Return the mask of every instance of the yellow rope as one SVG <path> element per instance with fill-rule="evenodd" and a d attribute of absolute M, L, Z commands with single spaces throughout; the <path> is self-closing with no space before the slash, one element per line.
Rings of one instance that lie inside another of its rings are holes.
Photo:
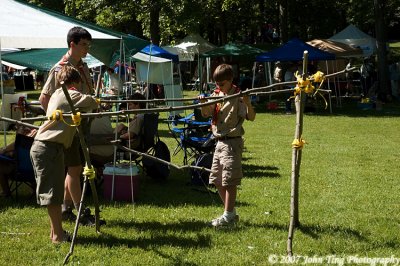
<path fill-rule="evenodd" d="M 76 127 L 80 125 L 81 121 L 81 116 L 80 112 L 78 112 L 74 115 L 71 115 L 71 118 L 73 122 L 73 124 L 70 124 L 66 122 L 63 116 L 63 114 L 61 110 L 57 109 L 58 110 L 54 110 L 52 114 L 49 117 L 48 115 L 48 120 L 51 120 L 60 121 L 71 127 Z"/>
<path fill-rule="evenodd" d="M 301 150 L 306 143 L 304 139 L 300 138 L 301 139 L 294 139 L 292 143 L 292 147 L 296 149 L 300 149 Z"/>
<path fill-rule="evenodd" d="M 71 116 L 72 120 L 74 124 L 74 125 L 71 126 L 76 126 L 76 127 L 80 125 L 81 123 L 81 116 L 80 112 L 75 113 L 77 114 Z"/>
<path fill-rule="evenodd" d="M 63 118 L 62 111 L 58 109 L 54 111 L 53 112 L 49 117 L 48 115 L 48 120 L 49 120 L 63 121 Z"/>
<path fill-rule="evenodd" d="M 90 169 L 87 165 L 84 167 L 83 174 L 83 175 L 87 177 L 90 180 L 92 180 L 96 178 L 95 169 L 94 171 L 93 165 Z"/>
<path fill-rule="evenodd" d="M 325 98 L 319 91 L 325 79 L 324 73 L 320 71 L 318 71 L 314 74 L 308 78 L 305 79 L 297 72 L 294 74 L 297 80 L 297 84 L 295 88 L 294 89 L 294 96 L 292 96 L 287 100 L 289 101 L 293 98 L 294 98 L 302 92 L 304 92 L 307 94 L 314 94 L 311 96 L 319 95 L 321 96 L 325 103 L 325 109 L 327 108 L 328 104 L 327 100 Z M 317 89 L 314 88 L 316 87 L 312 84 L 311 80 L 315 83 L 319 83 L 319 85 Z"/>

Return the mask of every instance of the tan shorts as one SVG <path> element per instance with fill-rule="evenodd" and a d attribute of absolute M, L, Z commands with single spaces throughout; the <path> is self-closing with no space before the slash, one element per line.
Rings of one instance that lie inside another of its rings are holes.
<path fill-rule="evenodd" d="M 241 180 L 243 176 L 242 169 L 242 164 L 243 138 L 234 138 L 230 139 L 223 140 L 218 141 L 214 152 L 213 161 L 211 169 L 213 171 L 210 175 L 209 183 L 218 186 L 232 186 L 241 184 Z"/>
<path fill-rule="evenodd" d="M 30 153 L 31 158 L 37 184 L 36 192 L 38 205 L 46 206 L 52 204 L 58 205 L 63 203 L 64 193 L 65 170 L 64 169 L 64 148 L 62 144 L 52 142 L 40 141 L 34 141 Z"/>

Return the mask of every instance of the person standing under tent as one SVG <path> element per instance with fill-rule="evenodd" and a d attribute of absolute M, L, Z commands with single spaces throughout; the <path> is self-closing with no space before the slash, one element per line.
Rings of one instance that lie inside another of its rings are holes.
<path fill-rule="evenodd" d="M 68 51 L 54 67 L 50 70 L 48 78 L 42 90 L 39 100 L 45 112 L 47 109 L 50 98 L 56 89 L 60 87 L 60 83 L 57 79 L 57 73 L 59 73 L 63 66 L 71 66 L 78 70 L 82 78 L 82 81 L 76 89 L 83 94 L 91 94 L 93 91 L 93 86 L 91 82 L 90 73 L 87 64 L 83 62 L 82 58 L 86 57 L 90 49 L 92 37 L 90 33 L 85 29 L 81 27 L 73 27 L 68 32 L 67 37 Z M 72 222 L 76 220 L 76 216 L 72 211 L 73 207 L 78 210 L 82 192 L 80 184 L 80 178 L 82 170 L 83 158 L 79 139 L 77 135 L 75 135 L 72 145 L 65 152 L 65 165 L 67 168 L 67 174 L 65 180 L 65 187 L 64 202 L 62 206 L 62 210 L 63 220 Z M 83 123 L 83 130 L 87 132 L 90 131 L 87 128 L 89 123 Z M 91 212 L 88 211 L 84 211 L 84 216 Z M 81 219 L 86 220 L 90 219 Z"/>
<path fill-rule="evenodd" d="M 219 103 L 201 107 L 201 112 L 204 117 L 208 117 L 212 116 L 212 128 L 213 136 L 218 140 L 214 153 L 210 177 L 210 184 L 214 184 L 217 188 L 224 205 L 224 213 L 217 218 L 211 221 L 211 226 L 216 227 L 231 225 L 237 222 L 239 218 L 236 212 L 235 206 L 237 191 L 237 186 L 241 184 L 241 180 L 243 176 L 241 162 L 242 158 L 244 129 L 242 125 L 245 119 L 254 121 L 256 115 L 251 103 L 249 96 L 231 98 L 221 103 Z M 231 66 L 227 64 L 221 64 L 216 69 L 213 75 L 217 88 L 211 96 L 227 96 L 240 92 L 239 88 L 232 84 L 233 78 L 233 70 Z M 198 100 L 203 103 L 206 102 L 204 95 L 199 95 Z"/>

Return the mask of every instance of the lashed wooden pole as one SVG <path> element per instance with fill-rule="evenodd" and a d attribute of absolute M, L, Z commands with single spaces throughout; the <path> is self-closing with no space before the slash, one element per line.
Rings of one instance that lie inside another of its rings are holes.
<path fill-rule="evenodd" d="M 297 145 L 293 144 L 292 155 L 291 187 L 291 197 L 290 216 L 290 220 L 288 236 L 287 245 L 287 252 L 288 256 L 292 256 L 292 245 L 294 234 L 295 228 L 300 225 L 299 216 L 299 175 L 301 162 L 301 158 L 302 152 L 301 145 Z M 294 143 L 297 142 L 302 145 L 303 118 L 304 108 L 306 96 L 305 92 L 304 92 L 301 87 L 299 93 L 295 96 L 296 118 L 296 126 L 294 139 Z M 302 79 L 305 80 L 307 75 L 308 51 L 304 51 L 303 56 L 303 68 Z"/>
<path fill-rule="evenodd" d="M 90 184 L 92 191 L 93 200 L 95 207 L 95 226 L 96 232 L 100 233 L 100 226 L 99 222 L 100 218 L 99 212 L 100 213 L 98 197 L 96 187 L 93 179 L 86 175 L 85 176 L 84 183 L 83 185 L 81 199 L 79 205 L 78 213 L 71 242 L 70 249 L 64 260 L 64 266 L 68 261 L 69 257 L 72 255 L 74 248 L 75 241 L 77 234 L 79 226 L 79 220 L 82 213 L 82 206 L 88 182 Z M 86 162 L 86 166 L 88 169 L 92 169 L 92 166 L 87 145 L 83 135 L 82 126 L 78 124 L 77 128 L 77 132 L 80 142 L 84 157 Z M 62 89 L 67 100 L 73 115 L 78 114 L 75 108 L 66 86 L 62 82 Z"/>

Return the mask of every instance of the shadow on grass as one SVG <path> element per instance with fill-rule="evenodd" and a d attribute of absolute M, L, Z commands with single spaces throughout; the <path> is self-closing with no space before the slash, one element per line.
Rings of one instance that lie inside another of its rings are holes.
<path fill-rule="evenodd" d="M 170 247 L 193 248 L 207 248 L 211 246 L 211 237 L 203 234 L 198 234 L 195 236 L 182 236 L 172 235 L 171 232 L 192 231 L 199 231 L 207 225 L 199 221 L 181 221 L 176 223 L 166 224 L 155 222 L 128 222 L 119 221 L 115 222 L 109 222 L 109 226 L 116 226 L 128 230 L 137 230 L 143 232 L 149 232 L 152 234 L 147 237 L 141 236 L 135 239 L 130 239 L 116 236 L 104 233 L 98 237 L 79 236 L 77 243 L 80 244 L 96 244 L 100 246 L 114 247 L 117 246 L 138 247 L 144 249 L 151 249 L 166 246 Z"/>
<path fill-rule="evenodd" d="M 360 101 L 359 97 L 343 97 L 337 103 L 336 98 L 332 98 L 332 115 L 329 111 L 330 107 L 328 106 L 325 110 L 325 106 L 319 102 L 307 110 L 314 110 L 309 112 L 305 111 L 305 115 L 318 116 L 337 116 L 360 117 L 400 117 L 400 102 L 396 101 L 384 104 L 383 103 L 382 110 L 376 110 L 375 106 L 371 109 L 364 109 L 359 106 Z M 278 103 L 278 109 L 274 110 L 267 110 L 266 106 L 268 101 L 267 99 L 264 99 L 256 105 L 256 113 L 268 113 L 276 115 L 280 115 L 285 116 L 284 107 L 284 99 L 280 98 L 281 99 L 277 99 Z M 296 112 L 292 108 L 293 114 Z"/>
<path fill-rule="evenodd" d="M 336 235 L 341 235 L 345 237 L 348 236 L 355 238 L 359 241 L 367 241 L 367 238 L 360 232 L 356 230 L 350 228 L 346 228 L 338 226 L 331 226 L 311 225 L 301 224 L 298 228 L 301 232 L 307 235 L 308 235 L 314 239 L 319 239 L 321 234 Z"/>
<path fill-rule="evenodd" d="M 243 170 L 245 178 L 279 178 L 282 176 L 277 172 L 279 168 L 275 166 L 263 166 L 251 164 L 243 163 Z"/>

